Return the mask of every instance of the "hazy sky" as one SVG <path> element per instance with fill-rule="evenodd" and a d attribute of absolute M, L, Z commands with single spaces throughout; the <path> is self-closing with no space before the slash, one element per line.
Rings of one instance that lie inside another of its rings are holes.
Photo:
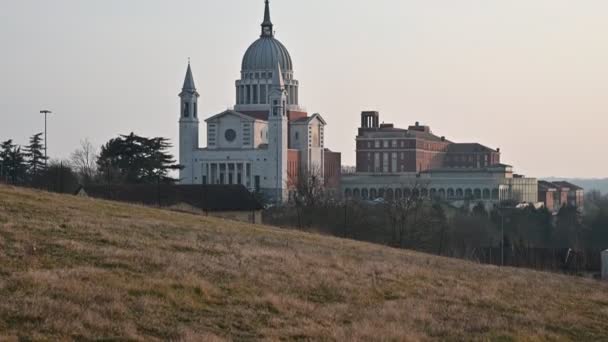
<path fill-rule="evenodd" d="M 328 122 L 325 145 L 343 153 L 343 164 L 354 165 L 354 140 L 361 110 L 379 110 L 382 120 L 404 127 L 417 121 L 431 126 L 433 132 L 458 142 L 478 142 L 503 150 L 502 160 L 528 176 L 564 176 L 593 177 L 608 176 L 607 140 L 608 116 L 608 0 L 271 0 L 271 12 L 278 38 L 288 47 L 294 61 L 295 76 L 300 82 L 300 102 L 311 112 L 320 112 Z M 55 112 L 49 122 L 49 155 L 66 158 L 85 136 L 98 145 L 119 134 L 133 131 L 142 135 L 177 138 L 178 98 L 189 56 L 201 98 L 201 116 L 211 116 L 234 104 L 234 82 L 239 76 L 241 59 L 248 45 L 258 38 L 263 14 L 263 0 L 0 0 L 0 141 L 11 137 L 23 145 L 29 136 L 44 129 L 39 109 L 48 108 Z M 201 124 L 201 144 L 206 138 Z"/>

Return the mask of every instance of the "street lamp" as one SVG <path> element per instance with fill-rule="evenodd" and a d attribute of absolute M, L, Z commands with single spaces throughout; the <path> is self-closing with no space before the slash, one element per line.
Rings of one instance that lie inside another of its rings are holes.
<path fill-rule="evenodd" d="M 45 129 L 44 130 L 45 142 L 44 146 L 45 152 L 45 168 L 47 168 L 47 159 L 48 161 L 47 152 L 47 116 L 48 114 L 52 114 L 52 111 L 48 110 L 41 110 L 40 113 L 43 114 L 44 114 L 44 125 Z"/>

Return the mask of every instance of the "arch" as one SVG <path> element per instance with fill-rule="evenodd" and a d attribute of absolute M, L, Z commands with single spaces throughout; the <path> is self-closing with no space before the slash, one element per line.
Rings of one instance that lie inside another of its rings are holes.
<path fill-rule="evenodd" d="M 398 188 L 395 191 L 395 199 L 397 200 L 401 200 L 403 197 L 403 193 L 402 189 Z"/>
<path fill-rule="evenodd" d="M 368 200 L 369 198 L 369 193 L 368 189 L 365 188 L 361 190 L 361 196 L 363 200 Z"/>
<path fill-rule="evenodd" d="M 358 188 L 354 188 L 356 189 L 353 189 L 353 197 L 357 199 L 360 199 L 360 190 Z"/>
<path fill-rule="evenodd" d="M 370 188 L 370 195 L 369 199 L 372 200 L 374 200 L 378 198 L 377 196 L 377 192 L 376 189 L 372 188 L 371 190 Z"/>
<path fill-rule="evenodd" d="M 386 196 L 385 198 L 390 201 L 392 201 L 394 198 L 394 194 L 393 189 L 390 189 L 390 188 L 386 190 Z"/>
<path fill-rule="evenodd" d="M 447 198 L 450 199 L 454 199 L 455 197 L 455 190 L 453 188 L 449 188 L 447 191 Z"/>
<path fill-rule="evenodd" d="M 347 188 L 345 191 L 345 197 L 347 198 L 351 198 L 352 194 L 352 192 L 350 188 Z"/>
<path fill-rule="evenodd" d="M 473 190 L 469 188 L 468 187 L 465 191 L 465 199 L 472 199 L 473 197 Z"/>
<path fill-rule="evenodd" d="M 433 199 L 437 198 L 437 189 L 433 188 L 431 188 L 430 191 L 430 197 Z"/>
<path fill-rule="evenodd" d="M 483 199 L 490 199 L 491 195 L 491 194 L 490 190 L 486 188 L 486 189 L 483 190 Z"/>
<path fill-rule="evenodd" d="M 378 191 L 378 198 L 383 198 L 384 200 L 385 196 L 385 190 L 384 188 L 380 188 Z"/>
<path fill-rule="evenodd" d="M 411 197 L 412 193 L 410 188 L 405 188 L 404 191 L 404 197 L 407 198 Z"/>
<path fill-rule="evenodd" d="M 429 193 L 428 189 L 427 188 L 423 188 L 421 191 L 421 196 L 425 198 L 428 197 Z"/>
<path fill-rule="evenodd" d="M 463 199 L 464 197 L 464 193 L 463 189 L 459 188 L 456 191 L 456 197 L 454 198 L 459 199 Z"/>
<path fill-rule="evenodd" d="M 474 198 L 477 199 L 481 199 L 482 197 L 482 193 L 481 189 L 477 188 L 474 191 Z"/>
<path fill-rule="evenodd" d="M 492 192 L 492 199 L 497 200 L 499 199 L 499 190 L 497 189 L 493 189 Z"/>
<path fill-rule="evenodd" d="M 441 188 L 439 191 L 439 198 L 443 200 L 444 199 L 445 199 L 446 194 L 445 189 Z"/>

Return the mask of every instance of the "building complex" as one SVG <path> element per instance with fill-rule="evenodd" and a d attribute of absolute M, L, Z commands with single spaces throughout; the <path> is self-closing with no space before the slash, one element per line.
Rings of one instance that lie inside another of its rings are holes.
<path fill-rule="evenodd" d="M 260 37 L 246 51 L 241 64 L 241 78 L 235 82 L 236 96 L 234 108 L 206 118 L 206 147 L 199 147 L 199 126 L 198 103 L 199 97 L 189 63 L 180 97 L 181 101 L 179 127 L 179 159 L 184 168 L 180 172 L 181 184 L 238 184 L 266 195 L 277 202 L 287 202 L 299 178 L 314 174 L 321 178 L 326 187 L 345 197 L 364 200 L 397 199 L 414 194 L 449 202 L 461 206 L 484 202 L 488 207 L 507 201 L 521 203 L 543 203 L 551 209 L 580 197 L 583 190 L 570 184 L 545 183 L 513 173 L 513 167 L 502 163 L 500 149 L 488 147 L 478 143 L 458 143 L 433 133 L 430 127 L 416 123 L 406 128 L 397 128 L 393 124 L 381 123 L 379 112 L 369 111 L 361 113 L 361 122 L 356 139 L 356 166 L 352 172 L 342 174 L 341 155 L 325 147 L 325 128 L 328 122 L 319 114 L 310 114 L 300 105 L 298 81 L 295 77 L 292 59 L 286 47 L 275 38 L 268 0 L 266 0 Z"/>

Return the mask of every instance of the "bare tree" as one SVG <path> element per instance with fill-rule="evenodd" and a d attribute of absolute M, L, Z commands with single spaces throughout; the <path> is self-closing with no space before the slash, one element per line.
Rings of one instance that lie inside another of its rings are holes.
<path fill-rule="evenodd" d="M 292 202 L 296 207 L 298 219 L 298 227 L 302 229 L 302 219 L 304 215 L 303 211 L 306 209 L 316 208 L 324 203 L 326 197 L 323 177 L 320 168 L 316 167 L 313 167 L 308 170 L 300 170 L 299 175 L 290 175 L 289 185 L 293 190 Z"/>
<path fill-rule="evenodd" d="M 423 208 L 424 202 L 428 193 L 428 183 L 415 181 L 410 184 L 404 184 L 399 188 L 404 189 L 409 189 L 400 196 L 393 195 L 393 198 L 388 198 L 384 203 L 386 213 L 393 227 L 393 237 L 394 245 L 403 248 L 407 247 L 408 240 L 411 240 L 414 230 L 419 224 L 420 213 Z M 382 192 L 388 193 L 388 188 Z"/>
<path fill-rule="evenodd" d="M 96 149 L 90 141 L 86 138 L 80 141 L 80 147 L 71 154 L 71 162 L 74 168 L 75 168 L 82 183 L 87 183 L 93 180 L 97 170 L 96 162 L 97 158 L 97 153 Z"/>

